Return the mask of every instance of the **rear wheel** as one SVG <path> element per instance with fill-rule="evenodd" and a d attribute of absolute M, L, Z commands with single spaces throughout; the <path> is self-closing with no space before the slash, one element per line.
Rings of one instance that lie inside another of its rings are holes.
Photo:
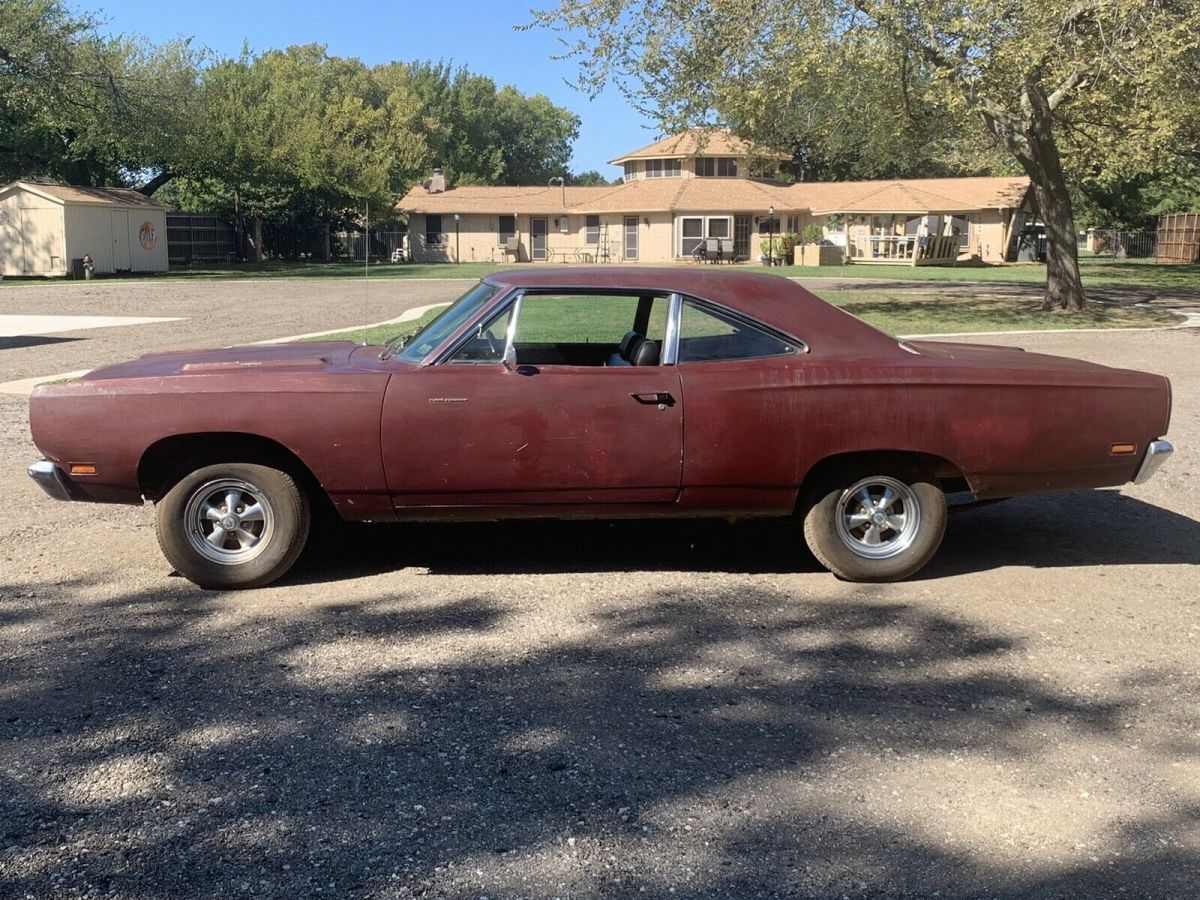
<path fill-rule="evenodd" d="M 849 581 L 872 582 L 899 581 L 919 571 L 935 554 L 943 538 L 946 522 L 946 498 L 935 476 L 919 469 L 890 468 L 881 470 L 871 468 L 848 468 L 825 480 L 814 503 L 805 514 L 804 529 L 807 544 L 820 563 L 836 575 Z"/>
<path fill-rule="evenodd" d="M 308 537 L 310 514 L 307 498 L 290 475 L 278 469 L 250 463 L 224 463 L 201 468 L 183 477 L 159 502 L 156 513 L 156 531 L 163 554 L 180 573 L 204 589 L 228 589 L 258 587 L 278 579 L 294 564 Z"/>

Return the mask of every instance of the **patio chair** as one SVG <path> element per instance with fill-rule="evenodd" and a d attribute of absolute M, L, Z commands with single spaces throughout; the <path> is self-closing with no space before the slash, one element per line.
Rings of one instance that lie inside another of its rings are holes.
<path fill-rule="evenodd" d="M 720 259 L 727 261 L 732 264 L 734 261 L 734 242 L 732 238 L 719 238 L 719 248 Z"/>
<path fill-rule="evenodd" d="M 502 246 L 503 261 L 507 261 L 508 256 L 512 255 L 514 262 L 520 262 L 520 241 L 519 237 L 513 236 L 507 238 Z"/>
<path fill-rule="evenodd" d="M 706 251 L 704 243 L 700 242 L 695 247 L 691 254 L 694 261 L 698 263 L 703 263 L 706 259 Z"/>
<path fill-rule="evenodd" d="M 708 261 L 719 264 L 721 257 L 720 239 L 710 237 L 705 240 L 705 256 Z"/>

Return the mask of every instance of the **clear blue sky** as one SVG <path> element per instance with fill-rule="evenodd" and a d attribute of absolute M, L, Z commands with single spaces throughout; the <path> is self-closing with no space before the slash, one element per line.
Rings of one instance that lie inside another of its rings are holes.
<path fill-rule="evenodd" d="M 111 33 L 141 34 L 156 42 L 185 36 L 224 55 L 238 55 L 245 40 L 254 52 L 308 42 L 325 44 L 332 55 L 358 58 L 369 65 L 395 60 L 441 59 L 493 78 L 499 85 L 512 84 L 525 93 L 542 93 L 578 114 L 582 121 L 572 163 L 573 171 L 597 170 L 610 179 L 621 173 L 606 161 L 654 140 L 658 133 L 612 89 L 594 101 L 565 84 L 575 76 L 575 63 L 550 58 L 562 50 L 554 33 L 544 29 L 516 32 L 512 26 L 527 23 L 529 6 L 549 7 L 553 0 L 518 0 L 514 3 L 461 0 L 455 4 L 412 0 L 370 5 L 353 3 L 208 0 L 191 4 L 134 2 L 130 0 L 73 0 L 74 9 L 93 12 L 106 21 L 105 30 Z"/>

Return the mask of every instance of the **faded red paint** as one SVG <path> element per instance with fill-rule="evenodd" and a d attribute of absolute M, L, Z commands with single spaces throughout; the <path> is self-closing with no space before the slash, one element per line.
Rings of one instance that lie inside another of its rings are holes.
<path fill-rule="evenodd" d="M 31 401 L 31 430 L 39 450 L 65 468 L 72 462 L 95 463 L 100 474 L 73 479 L 80 496 L 100 501 L 141 502 L 138 467 L 145 453 L 164 437 L 211 433 L 247 434 L 269 439 L 288 449 L 308 467 L 346 519 L 663 515 L 787 515 L 810 468 L 830 455 L 871 450 L 915 451 L 939 457 L 960 471 L 980 499 L 1041 491 L 1119 485 L 1133 478 L 1148 442 L 1167 433 L 1171 390 L 1165 377 L 1005 348 L 934 342 L 913 343 L 914 352 L 788 281 L 771 276 L 670 269 L 575 268 L 499 273 L 489 280 L 510 288 L 595 288 L 676 291 L 742 312 L 809 343 L 810 353 L 766 359 L 624 368 L 545 366 L 528 375 L 495 366 L 420 366 L 378 358 L 380 348 L 356 348 L 348 343 L 313 343 L 152 355 L 95 371 L 76 383 L 38 388 Z M 631 394 L 670 394 L 671 405 L 637 402 Z M 1136 442 L 1134 456 L 1110 456 L 1111 443 Z"/>

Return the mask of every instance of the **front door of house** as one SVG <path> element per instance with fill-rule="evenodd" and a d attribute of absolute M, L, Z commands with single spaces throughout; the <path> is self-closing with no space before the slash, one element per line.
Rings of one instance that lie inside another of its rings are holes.
<path fill-rule="evenodd" d="M 734 249 L 735 259 L 741 260 L 750 258 L 750 251 L 751 217 L 747 215 L 736 215 L 734 223 Z"/>
<path fill-rule="evenodd" d="M 624 259 L 635 261 L 639 259 L 639 229 L 638 231 L 639 220 L 637 216 L 625 216 L 624 221 Z"/>
<path fill-rule="evenodd" d="M 547 217 L 536 217 L 531 219 L 530 237 L 531 257 L 532 261 L 545 261 L 548 257 L 547 241 L 548 223 Z"/>

